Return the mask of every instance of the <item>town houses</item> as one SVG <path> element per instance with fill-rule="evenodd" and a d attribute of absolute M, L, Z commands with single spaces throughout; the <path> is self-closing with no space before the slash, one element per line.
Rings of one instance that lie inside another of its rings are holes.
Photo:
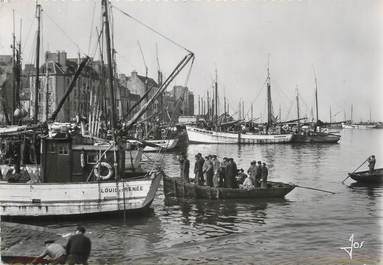
<path fill-rule="evenodd" d="M 37 100 L 37 112 L 39 121 L 46 121 L 54 111 L 69 85 L 82 59 L 80 56 L 70 58 L 65 51 L 51 52 L 47 51 L 42 62 L 40 63 L 37 99 L 35 98 L 36 70 L 33 64 L 25 64 L 21 76 L 21 88 L 19 94 L 20 108 L 26 112 L 26 119 L 33 119 L 35 112 L 35 101 Z M 110 96 L 107 89 L 106 76 L 106 65 L 99 61 L 90 61 L 81 73 L 70 96 L 59 113 L 56 120 L 60 122 L 69 122 L 79 118 L 87 119 L 92 111 L 95 100 L 101 100 L 106 112 L 102 115 L 110 115 Z M 147 94 L 152 95 L 162 82 L 162 73 L 158 74 L 157 80 L 140 74 L 134 70 L 128 74 L 122 73 L 116 74 L 116 89 L 115 96 L 116 116 L 121 122 L 128 119 L 147 101 L 144 100 L 138 104 L 140 98 Z M 165 92 L 145 114 L 143 120 L 157 119 L 166 122 L 177 119 L 181 115 L 194 115 L 194 96 L 188 87 L 175 85 L 171 90 Z M 2 113 L 0 117 L 2 123 L 6 123 L 5 111 L 9 117 L 11 108 L 10 104 L 13 100 L 12 74 L 12 55 L 0 55 L 0 109 Z"/>

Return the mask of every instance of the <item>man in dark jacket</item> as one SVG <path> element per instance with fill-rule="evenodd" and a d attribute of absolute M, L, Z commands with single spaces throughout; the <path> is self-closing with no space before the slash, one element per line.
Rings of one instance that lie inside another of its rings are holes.
<path fill-rule="evenodd" d="M 189 176 L 190 162 L 187 158 L 186 154 L 183 154 L 182 157 L 183 162 L 182 165 L 182 174 L 183 180 L 187 183 L 189 183 Z"/>
<path fill-rule="evenodd" d="M 76 234 L 71 237 L 70 238 L 66 246 L 67 255 L 67 263 L 70 265 L 77 264 L 81 264 L 88 265 L 87 260 L 88 260 L 91 249 L 91 242 L 89 238 L 84 235 L 85 231 L 85 228 L 81 226 L 77 226 Z"/>
<path fill-rule="evenodd" d="M 199 185 L 203 185 L 204 181 L 203 174 L 203 166 L 204 162 L 205 162 L 200 153 L 199 153 L 194 157 L 196 158 L 195 163 L 194 171 L 195 175 L 195 183 Z"/>
<path fill-rule="evenodd" d="M 225 187 L 228 188 L 232 188 L 234 187 L 234 183 L 233 179 L 235 178 L 237 172 L 235 170 L 235 166 L 232 158 L 229 158 L 228 161 L 225 172 Z"/>

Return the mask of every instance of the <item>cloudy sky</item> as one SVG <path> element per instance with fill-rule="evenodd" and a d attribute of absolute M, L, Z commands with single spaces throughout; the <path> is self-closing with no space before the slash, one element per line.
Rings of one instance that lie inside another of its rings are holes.
<path fill-rule="evenodd" d="M 237 112 L 239 100 L 244 100 L 246 113 L 253 102 L 256 117 L 265 116 L 266 106 L 266 90 L 264 85 L 269 56 L 272 85 L 272 96 L 275 113 L 281 107 L 283 120 L 296 118 L 295 97 L 297 86 L 301 99 L 302 115 L 309 115 L 314 102 L 314 67 L 318 80 L 319 108 L 320 119 L 329 121 L 331 105 L 333 120 L 343 120 L 345 111 L 349 120 L 351 104 L 354 104 L 354 120 L 368 120 L 371 109 L 372 120 L 383 120 L 383 73 L 383 1 L 373 0 L 366 1 L 362 0 L 272 1 L 169 1 L 143 1 L 115 0 L 112 4 L 152 27 L 195 53 L 196 58 L 188 85 L 196 96 L 203 95 L 210 89 L 217 69 L 220 96 L 228 96 L 231 113 Z M 76 57 L 79 53 L 93 56 L 96 47 L 95 28 L 100 28 L 100 1 L 88 0 L 40 0 L 43 10 L 43 51 L 67 50 L 69 57 Z M 141 45 L 150 76 L 155 77 L 158 67 L 156 61 L 156 43 L 161 70 L 167 75 L 186 52 L 114 9 L 114 36 L 119 72 L 129 74 L 133 69 L 144 75 L 145 69 L 138 41 Z M 22 18 L 23 61 L 27 63 L 34 61 L 34 52 L 36 23 L 35 18 L 35 2 L 27 0 L 3 0 L 0 4 L 0 54 L 9 54 L 12 34 L 12 8 L 15 12 L 17 33 Z M 176 84 L 185 85 L 185 75 L 180 75 L 176 80 Z"/>

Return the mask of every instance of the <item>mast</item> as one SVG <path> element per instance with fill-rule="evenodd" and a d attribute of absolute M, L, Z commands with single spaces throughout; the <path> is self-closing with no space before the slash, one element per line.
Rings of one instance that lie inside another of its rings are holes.
<path fill-rule="evenodd" d="M 45 72 L 46 70 L 46 74 L 45 78 L 46 76 L 45 93 L 45 105 L 46 103 L 45 110 L 45 114 L 46 120 L 48 120 L 49 110 L 49 105 L 48 107 L 49 101 L 49 97 L 48 99 L 49 91 L 49 81 L 48 83 L 49 78 L 48 65 L 48 61 L 46 61 L 45 68 L 46 66 Z"/>
<path fill-rule="evenodd" d="M 215 122 L 217 126 L 218 120 L 218 83 L 217 68 L 215 71 L 216 76 L 215 81 L 215 105 L 214 103 L 215 109 Z"/>
<path fill-rule="evenodd" d="M 36 12 L 37 24 L 38 24 L 37 28 L 36 47 L 36 58 L 35 62 L 36 72 L 35 85 L 34 96 L 35 100 L 34 105 L 34 121 L 37 122 L 38 120 L 38 108 L 39 102 L 38 102 L 39 82 L 39 67 L 40 47 L 40 20 L 41 10 L 41 6 L 40 4 L 36 4 Z"/>
<path fill-rule="evenodd" d="M 298 128 L 298 132 L 300 132 L 300 115 L 299 102 L 299 98 L 298 85 L 296 88 L 296 95 L 297 111 L 297 118 Z"/>
<path fill-rule="evenodd" d="M 13 41 L 12 46 L 12 65 L 13 69 L 12 88 L 12 102 L 11 119 L 11 123 L 14 124 L 15 124 L 15 119 L 14 114 L 16 107 L 16 76 L 17 72 L 16 67 L 17 67 L 16 50 L 15 23 L 15 13 L 13 9 L 13 32 L 12 37 Z"/>
<path fill-rule="evenodd" d="M 17 59 L 17 69 L 16 88 L 15 96 L 16 104 L 16 108 L 20 107 L 20 111 L 21 111 L 20 100 L 21 82 L 22 67 L 21 60 L 21 49 L 22 31 L 22 19 L 20 19 L 20 33 L 18 47 L 18 51 L 16 55 Z"/>
<path fill-rule="evenodd" d="M 351 125 L 353 121 L 353 104 L 351 104 Z"/>
<path fill-rule="evenodd" d="M 115 130 L 116 124 L 115 101 L 114 96 L 113 79 L 114 75 L 113 68 L 113 64 L 111 52 L 111 47 L 110 30 L 108 13 L 109 9 L 108 8 L 108 4 L 107 0 L 102 0 L 103 12 L 104 24 L 105 28 L 106 40 L 106 44 L 107 60 L 109 76 L 108 83 L 109 81 L 109 87 L 111 99 L 111 124 L 113 139 L 114 137 Z"/>
<path fill-rule="evenodd" d="M 332 121 L 332 117 L 331 104 L 330 106 L 330 125 Z"/>
<path fill-rule="evenodd" d="M 238 110 L 239 115 L 239 119 L 240 121 L 242 117 L 241 112 L 241 99 L 239 102 L 239 112 Z"/>
<path fill-rule="evenodd" d="M 318 100 L 317 85 L 317 79 L 316 74 L 314 69 L 315 86 L 315 98 L 316 114 L 316 121 L 317 123 L 319 119 L 318 112 Z"/>
<path fill-rule="evenodd" d="M 267 125 L 267 132 L 272 123 L 272 110 L 271 93 L 271 82 L 270 75 L 269 64 L 268 62 L 267 73 L 267 110 L 268 114 Z"/>

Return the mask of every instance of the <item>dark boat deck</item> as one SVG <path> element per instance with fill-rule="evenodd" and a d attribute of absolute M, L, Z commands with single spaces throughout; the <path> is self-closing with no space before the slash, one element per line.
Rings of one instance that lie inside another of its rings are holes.
<path fill-rule="evenodd" d="M 176 178 L 164 177 L 164 192 L 166 197 L 181 197 L 201 199 L 219 200 L 220 199 L 236 199 L 269 198 L 282 198 L 295 188 L 295 186 L 283 183 L 277 182 L 268 182 L 268 188 L 258 188 L 251 190 L 238 189 L 226 188 L 218 188 L 206 186 L 202 186 L 191 183 L 184 183 L 181 178 Z"/>
<path fill-rule="evenodd" d="M 373 174 L 370 174 L 369 171 L 358 171 L 360 172 L 349 173 L 349 176 L 354 180 L 361 183 L 383 183 L 383 168 L 379 168 L 374 170 Z"/>

